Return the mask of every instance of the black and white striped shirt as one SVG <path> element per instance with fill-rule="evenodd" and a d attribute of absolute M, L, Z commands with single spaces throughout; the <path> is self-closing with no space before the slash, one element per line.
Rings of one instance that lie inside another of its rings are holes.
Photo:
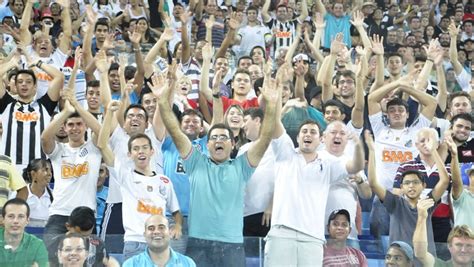
<path fill-rule="evenodd" d="M 40 141 L 41 134 L 51 120 L 52 114 L 57 105 L 57 102 L 52 101 L 47 94 L 36 101 L 29 103 L 24 103 L 15 99 L 6 93 L 0 101 L 0 108 L 1 120 L 4 130 L 2 140 L 0 147 L 0 154 L 9 156 L 15 165 L 26 166 L 30 160 L 37 158 L 47 158 L 42 151 Z"/>
<path fill-rule="evenodd" d="M 265 24 L 269 27 L 272 32 L 273 39 L 271 55 L 273 56 L 277 50 L 281 47 L 289 47 L 293 42 L 296 37 L 296 30 L 298 23 L 299 23 L 297 19 L 284 22 L 283 23 L 273 18 Z"/>

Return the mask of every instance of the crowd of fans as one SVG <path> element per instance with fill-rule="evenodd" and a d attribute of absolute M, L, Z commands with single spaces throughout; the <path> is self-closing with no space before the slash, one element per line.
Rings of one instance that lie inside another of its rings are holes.
<path fill-rule="evenodd" d="M 473 85 L 471 62 L 474 58 L 474 2 L 463 0 L 384 0 L 373 1 L 281 0 L 162 0 L 156 1 L 128 0 L 9 0 L 0 2 L 0 202 L 3 226 L 0 230 L 0 266 L 231 266 L 246 266 L 245 237 L 265 237 L 265 266 L 369 266 L 358 238 L 389 239 L 384 263 L 400 266 L 474 266 L 474 141 L 472 109 Z M 362 212 L 370 212 L 370 234 L 362 231 Z M 29 229 L 41 229 L 42 239 L 27 233 Z M 123 260 L 108 255 L 119 250 Z M 121 243 L 110 237 L 122 235 Z"/>

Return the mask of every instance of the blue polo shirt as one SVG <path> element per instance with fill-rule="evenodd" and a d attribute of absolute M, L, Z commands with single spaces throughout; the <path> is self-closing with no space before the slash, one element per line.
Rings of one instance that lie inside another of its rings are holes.
<path fill-rule="evenodd" d="M 249 163 L 247 157 L 247 152 L 233 160 L 229 160 L 223 163 L 217 164 L 204 154 L 194 147 L 189 155 L 183 160 L 184 168 L 190 179 L 190 189 L 191 193 L 189 215 L 188 219 L 189 229 L 189 236 L 200 239 L 232 243 L 243 243 L 243 217 L 244 195 L 246 183 L 248 181 L 255 170 Z"/>
<path fill-rule="evenodd" d="M 194 261 L 190 258 L 175 251 L 169 247 L 170 251 L 170 258 L 164 267 L 195 267 L 196 265 Z M 124 262 L 123 267 L 148 267 L 148 266 L 152 267 L 156 266 L 151 259 L 147 248 L 145 251 L 129 259 Z"/>
<path fill-rule="evenodd" d="M 178 151 L 171 137 L 167 136 L 164 140 L 162 147 L 163 159 L 163 166 L 164 174 L 171 179 L 180 207 L 180 211 L 183 216 L 188 216 L 189 205 L 190 197 L 190 185 L 189 178 L 184 169 L 183 164 Z M 208 154 L 207 147 L 207 137 L 197 138 L 199 139 L 192 140 L 192 145 L 205 154 Z"/>

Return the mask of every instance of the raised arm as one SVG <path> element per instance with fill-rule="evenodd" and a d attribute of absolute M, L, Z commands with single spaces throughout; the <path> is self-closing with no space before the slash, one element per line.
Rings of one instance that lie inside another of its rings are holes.
<path fill-rule="evenodd" d="M 221 45 L 216 54 L 216 58 L 225 57 L 227 51 L 229 47 L 235 43 L 236 35 L 236 33 L 239 27 L 241 22 L 238 18 L 236 13 L 232 13 L 230 19 L 228 23 L 229 27 L 229 28 Z"/>
<path fill-rule="evenodd" d="M 462 65 L 459 61 L 458 57 L 457 44 L 457 39 L 460 29 L 461 25 L 460 24 L 457 28 L 453 19 L 451 22 L 449 26 L 448 27 L 450 38 L 450 42 L 449 57 L 456 75 L 460 75 L 463 69 Z"/>
<path fill-rule="evenodd" d="M 288 50 L 285 58 L 285 62 L 291 64 L 292 62 L 293 57 L 298 47 L 302 33 L 302 29 L 301 25 L 298 25 L 296 31 L 296 36 L 290 46 Z"/>
<path fill-rule="evenodd" d="M 301 3 L 301 12 L 299 17 L 298 18 L 298 22 L 303 23 L 308 16 L 309 15 L 308 8 L 307 0 L 302 0 Z"/>
<path fill-rule="evenodd" d="M 100 74 L 100 90 L 101 88 L 100 95 L 102 104 L 106 107 L 107 107 L 109 103 L 112 99 L 110 87 L 108 77 L 108 73 L 110 66 L 109 62 L 107 61 L 107 57 L 105 51 L 101 50 L 96 54 L 95 59 L 95 64 Z"/>
<path fill-rule="evenodd" d="M 56 0 L 56 4 L 57 3 L 62 6 L 61 15 L 61 20 L 63 32 L 60 34 L 59 39 L 59 43 L 58 48 L 65 54 L 69 53 L 70 46 L 72 33 L 72 23 L 70 13 L 70 0 Z"/>
<path fill-rule="evenodd" d="M 83 41 L 83 53 L 84 67 L 91 65 L 95 66 L 95 64 L 93 64 L 92 43 L 93 34 L 94 28 L 94 24 L 97 19 L 97 14 L 93 11 L 91 5 L 86 5 L 87 22 L 85 26 L 85 33 Z M 93 79 L 94 75 L 93 72 L 95 69 L 94 67 L 89 69 L 86 73 L 88 79 Z"/>
<path fill-rule="evenodd" d="M 144 60 L 144 64 L 154 64 L 154 62 L 158 56 L 159 54 L 160 49 L 166 42 L 171 40 L 173 39 L 174 31 L 170 28 L 166 28 L 155 45 L 153 46 L 146 56 Z"/>
<path fill-rule="evenodd" d="M 376 169 L 375 150 L 373 137 L 369 130 L 365 130 L 365 141 L 367 145 L 368 149 L 369 156 L 368 165 L 368 178 L 369 184 L 372 190 L 378 197 L 381 201 L 384 201 L 386 194 L 386 189 L 380 184 L 376 175 Z"/>
<path fill-rule="evenodd" d="M 375 78 L 372 86 L 370 90 L 370 92 L 372 92 L 382 86 L 383 86 L 384 82 L 384 51 L 383 40 L 384 40 L 383 36 L 375 35 L 372 38 L 372 51 L 376 56 L 376 65 Z"/>
<path fill-rule="evenodd" d="M 122 102 L 114 100 L 109 103 L 104 118 L 103 125 L 98 136 L 97 146 L 101 149 L 104 161 L 109 166 L 114 166 L 115 156 L 109 146 L 109 139 L 111 135 L 111 128 L 110 126 L 115 116 L 114 112 L 115 113 L 119 108 Z"/>
<path fill-rule="evenodd" d="M 18 56 L 14 56 L 12 59 L 6 62 L 1 62 L 0 67 L 0 77 L 3 77 L 5 73 L 6 73 L 12 68 L 17 66 L 18 64 Z M 1 99 L 5 96 L 6 92 L 5 86 L 3 82 L 4 81 L 0 81 L 0 99 Z M 14 51 L 11 52 L 14 53 Z"/>
<path fill-rule="evenodd" d="M 452 188 L 451 193 L 454 200 L 458 200 L 461 195 L 463 191 L 463 184 L 460 170 L 460 165 L 459 163 L 457 147 L 453 140 L 451 136 L 445 136 L 445 141 L 451 154 L 451 168 Z"/>
<path fill-rule="evenodd" d="M 214 78 L 212 91 L 213 103 L 213 112 L 212 117 L 211 126 L 216 124 L 219 123 L 223 123 L 224 121 L 224 112 L 223 103 L 222 99 L 220 95 L 220 86 L 222 79 L 222 75 L 223 75 L 221 70 L 218 70 L 215 74 Z"/>
<path fill-rule="evenodd" d="M 165 86 L 162 94 L 158 98 L 158 106 L 162 119 L 163 123 L 174 142 L 182 158 L 186 158 L 192 150 L 192 146 L 191 142 L 187 136 L 182 132 L 180 128 L 179 123 L 171 108 L 168 100 L 173 90 L 170 86 Z M 176 62 L 174 61 L 172 65 L 168 69 L 168 73 L 171 79 L 175 79 L 175 74 L 176 68 Z"/>
<path fill-rule="evenodd" d="M 269 10 L 271 2 L 271 0 L 265 0 L 264 4 L 261 11 L 262 18 L 264 23 L 268 23 L 271 19 L 271 16 L 269 14 Z"/>
<path fill-rule="evenodd" d="M 139 96 L 141 95 L 141 91 L 144 83 L 144 79 L 145 71 L 143 56 L 141 52 L 140 42 L 141 36 L 141 35 L 138 31 L 134 31 L 130 37 L 130 40 L 132 44 L 132 48 L 133 52 L 134 52 L 137 69 L 135 73 L 133 83 L 137 86 L 135 87 L 134 87 L 136 95 Z"/>
<path fill-rule="evenodd" d="M 207 102 L 212 102 L 212 92 L 210 88 L 209 87 L 209 70 L 211 66 L 211 61 L 213 52 L 213 48 L 211 43 L 207 43 L 203 46 L 202 50 L 203 62 L 201 70 L 200 91 L 205 98 Z"/>
<path fill-rule="evenodd" d="M 30 31 L 29 30 L 33 9 L 34 0 L 27 0 L 25 4 L 25 5 L 20 25 L 20 42 L 27 44 L 31 44 L 32 42 L 32 36 Z"/>
<path fill-rule="evenodd" d="M 436 69 L 438 92 L 437 97 L 436 95 L 437 104 L 443 112 L 445 112 L 447 107 L 447 103 L 448 95 L 446 80 L 444 68 L 443 63 L 443 58 L 442 56 L 440 57 L 436 57 L 434 62 Z"/>
<path fill-rule="evenodd" d="M 352 160 L 348 161 L 346 164 L 346 170 L 347 170 L 349 174 L 356 174 L 362 170 L 364 169 L 365 164 L 365 160 L 364 149 L 360 139 L 358 139 L 356 144 Z"/>
<path fill-rule="evenodd" d="M 293 71 L 291 65 L 285 62 L 278 70 L 276 76 L 276 82 L 271 77 L 271 70 L 267 65 L 266 67 L 264 82 L 264 87 L 269 88 L 277 88 L 279 92 L 277 92 L 281 95 L 282 86 L 281 85 L 288 78 L 292 79 L 292 73 Z M 276 106 L 275 117 L 276 123 L 272 138 L 277 139 L 285 133 L 285 129 L 283 125 L 281 120 L 282 110 L 282 100 L 280 96 L 277 100 Z M 268 65 L 270 63 L 268 62 L 265 64 Z M 268 85 L 266 84 L 271 83 Z"/>
<path fill-rule="evenodd" d="M 352 18 L 351 23 L 357 30 L 358 31 L 362 41 L 364 48 L 371 48 L 371 42 L 367 33 L 367 32 L 364 27 L 364 16 L 362 12 L 358 10 L 352 14 Z M 370 54 L 368 54 L 366 60 L 370 59 Z"/>
<path fill-rule="evenodd" d="M 435 201 L 436 201 L 440 200 L 442 196 L 447 189 L 449 185 L 450 181 L 449 176 L 443 161 L 437 151 L 437 141 L 433 139 L 430 139 L 425 142 L 424 146 L 428 146 L 428 148 L 431 152 L 433 158 L 434 158 L 436 166 L 438 170 L 439 176 L 439 180 L 437 184 L 435 186 L 432 191 L 432 196 Z"/>
<path fill-rule="evenodd" d="M 367 105 L 368 103 L 368 111 L 369 115 L 372 115 L 377 113 L 381 111 L 381 108 L 380 103 L 385 96 L 391 91 L 396 89 L 400 86 L 400 82 L 401 80 L 405 80 L 413 82 L 413 78 L 414 74 L 413 72 L 395 81 L 391 81 L 393 82 L 386 84 L 378 89 L 371 92 L 368 96 Z"/>
<path fill-rule="evenodd" d="M 278 89 L 276 89 L 276 83 L 273 81 L 268 81 L 263 89 L 262 93 L 265 103 L 265 114 L 259 138 L 255 142 L 250 148 L 247 153 L 247 157 L 250 165 L 254 167 L 258 166 L 258 165 L 270 143 L 273 134 L 276 116 L 276 110 L 277 100 L 281 99 L 281 95 Z"/>
<path fill-rule="evenodd" d="M 202 17 L 203 10 L 204 6 L 204 0 L 197 0 L 197 4 L 196 4 L 194 12 L 196 21 L 201 21 Z"/>
<path fill-rule="evenodd" d="M 351 114 L 352 124 L 355 128 L 360 129 L 363 127 L 364 105 L 365 104 L 364 97 L 364 86 L 366 77 L 365 77 L 368 69 L 368 65 L 367 61 L 365 57 L 368 55 L 364 52 L 360 60 L 356 75 L 355 99 L 355 104 Z"/>
<path fill-rule="evenodd" d="M 316 0 L 315 2 L 314 0 L 314 4 L 316 5 L 317 12 L 320 13 L 323 18 L 324 18 L 325 14 L 326 16 L 327 11 L 324 5 L 321 0 Z"/>
<path fill-rule="evenodd" d="M 305 76 L 308 71 L 308 66 L 302 61 L 304 60 L 299 60 L 295 63 L 294 72 L 296 77 L 295 88 L 295 98 L 297 98 L 302 101 L 306 101 L 304 93 L 304 84 L 305 82 L 304 78 Z"/>
<path fill-rule="evenodd" d="M 338 33 L 335 38 L 331 43 L 330 50 L 330 54 L 324 59 L 323 64 L 318 73 L 317 82 L 321 85 L 322 89 L 322 101 L 323 103 L 333 98 L 332 80 L 334 72 L 335 62 L 336 64 L 337 55 L 342 52 L 345 46 L 343 42 L 343 33 Z"/>
<path fill-rule="evenodd" d="M 59 130 L 64 124 L 68 117 L 76 111 L 69 102 L 70 101 L 65 101 L 64 107 L 62 111 L 56 116 L 46 128 L 41 135 L 41 145 L 43 150 L 46 154 L 50 154 L 54 151 L 56 144 L 55 138 L 56 134 Z"/>
<path fill-rule="evenodd" d="M 181 27 L 181 56 L 181 63 L 183 64 L 188 62 L 190 57 L 191 57 L 191 51 L 188 34 L 188 27 L 189 20 L 191 16 L 191 12 L 185 11 L 180 15 Z"/>
<path fill-rule="evenodd" d="M 428 94 L 423 91 L 417 90 L 413 87 L 412 82 L 408 84 L 406 80 L 404 78 L 403 80 L 399 87 L 402 91 L 415 98 L 419 101 L 419 103 L 423 105 L 421 112 L 428 120 L 432 120 L 434 116 L 436 109 L 437 106 L 436 99 L 432 96 Z M 399 79 L 400 82 L 403 79 Z"/>
<path fill-rule="evenodd" d="M 160 141 L 163 141 L 166 136 L 166 129 L 162 121 L 161 116 L 159 109 L 160 108 L 156 108 L 153 117 L 153 122 L 152 124 L 156 138 Z M 158 98 L 162 94 L 163 88 L 163 87 L 167 86 L 165 77 L 163 74 L 159 74 L 155 73 L 151 78 L 152 79 L 152 83 L 148 83 L 148 87 L 153 91 L 154 96 Z M 174 105 L 173 104 L 173 101 L 168 100 L 170 106 Z"/>
<path fill-rule="evenodd" d="M 422 266 L 434 266 L 435 259 L 428 251 L 428 247 L 427 228 L 426 223 L 428 216 L 428 209 L 433 207 L 434 203 L 433 199 L 429 198 L 420 199 L 417 204 L 417 210 L 418 216 L 415 230 L 413 236 L 413 240 L 414 252 L 415 256 L 422 264 Z"/>

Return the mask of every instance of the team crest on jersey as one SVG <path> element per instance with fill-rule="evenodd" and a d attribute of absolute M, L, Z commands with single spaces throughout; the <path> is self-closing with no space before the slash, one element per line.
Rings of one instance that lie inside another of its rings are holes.
<path fill-rule="evenodd" d="M 165 185 L 160 185 L 159 190 L 160 196 L 161 194 L 164 198 L 166 195 L 166 190 L 167 192 L 166 187 Z"/>
<path fill-rule="evenodd" d="M 160 175 L 160 179 L 165 183 L 169 183 L 169 179 L 167 177 L 161 176 Z"/>
<path fill-rule="evenodd" d="M 198 150 L 198 151 L 202 152 L 202 147 L 200 143 L 196 144 L 195 146 Z"/>
<path fill-rule="evenodd" d="M 81 157 L 85 157 L 88 153 L 88 152 L 87 148 L 82 148 L 79 153 L 80 158 Z"/>
<path fill-rule="evenodd" d="M 148 193 L 149 192 L 153 192 L 153 186 L 148 185 L 147 188 Z"/>

